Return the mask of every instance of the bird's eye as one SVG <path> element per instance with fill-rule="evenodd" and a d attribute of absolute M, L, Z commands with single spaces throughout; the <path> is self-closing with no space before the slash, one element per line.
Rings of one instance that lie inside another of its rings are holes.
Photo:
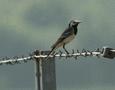
<path fill-rule="evenodd" d="M 70 27 L 77 25 L 77 22 L 76 22 L 72 20 L 69 24 Z"/>
<path fill-rule="evenodd" d="M 77 22 L 74 22 L 73 21 L 72 26 L 77 24 L 75 23 Z"/>

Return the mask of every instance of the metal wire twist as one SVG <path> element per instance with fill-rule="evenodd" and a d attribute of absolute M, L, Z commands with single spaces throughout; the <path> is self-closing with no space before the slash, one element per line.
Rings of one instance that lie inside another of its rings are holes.
<path fill-rule="evenodd" d="M 72 58 L 72 57 L 76 59 L 78 59 L 79 56 L 87 57 L 88 56 L 93 56 L 100 57 L 101 56 L 106 58 L 113 59 L 115 56 L 115 50 L 111 48 L 105 47 L 104 47 L 101 49 L 97 48 L 96 50 L 92 51 L 84 49 L 80 52 L 81 51 L 77 50 L 76 51 L 73 49 L 72 48 L 72 53 L 67 54 L 62 52 L 63 51 L 56 52 L 52 54 L 54 55 L 49 55 L 49 59 L 50 58 L 54 57 L 52 58 L 59 57 L 58 61 L 59 60 L 63 57 L 65 57 L 67 59 L 68 58 Z M 35 60 L 35 59 L 39 60 L 39 58 L 44 58 L 41 60 L 45 60 L 45 59 L 47 56 L 47 54 L 42 53 L 45 52 L 50 52 L 48 51 L 43 51 L 37 50 L 29 54 L 29 56 L 25 57 L 27 56 L 22 55 L 21 57 L 17 56 L 13 57 L 14 58 L 5 57 L 0 59 L 0 65 L 7 64 L 8 65 L 21 64 L 23 61 L 23 63 L 27 63 L 29 61 Z"/>

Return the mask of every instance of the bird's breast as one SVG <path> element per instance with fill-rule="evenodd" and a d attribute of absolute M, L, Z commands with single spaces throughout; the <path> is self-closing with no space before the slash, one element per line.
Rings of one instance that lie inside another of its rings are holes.
<path fill-rule="evenodd" d="M 70 35 L 70 36 L 66 38 L 61 42 L 56 45 L 56 48 L 58 48 L 62 46 L 63 46 L 63 45 L 68 43 L 74 39 L 75 35 L 73 34 L 74 35 Z"/>
<path fill-rule="evenodd" d="M 70 36 L 63 40 L 65 41 L 62 41 L 66 44 L 73 40 L 75 36 L 74 34 Z"/>

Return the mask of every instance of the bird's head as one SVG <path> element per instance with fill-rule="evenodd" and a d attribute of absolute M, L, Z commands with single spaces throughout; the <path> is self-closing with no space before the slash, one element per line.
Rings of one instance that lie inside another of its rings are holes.
<path fill-rule="evenodd" d="M 77 20 L 71 20 L 69 24 L 69 27 L 77 27 L 80 22 L 81 24 L 81 21 Z"/>

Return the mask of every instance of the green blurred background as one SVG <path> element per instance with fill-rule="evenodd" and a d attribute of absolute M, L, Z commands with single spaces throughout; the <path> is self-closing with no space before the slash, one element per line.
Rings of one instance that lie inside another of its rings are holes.
<path fill-rule="evenodd" d="M 114 39 L 115 35 L 115 0 L 0 0 L 0 56 L 13 56 L 25 54 L 27 55 L 31 52 L 36 49 L 45 50 L 49 50 L 51 45 L 53 44 L 67 26 L 71 19 L 77 19 L 83 22 L 79 26 L 79 31 L 77 37 L 73 40 L 74 41 L 66 46 L 71 52 L 71 49 L 77 49 L 81 50 L 84 48 L 89 50 L 93 50 L 97 48 L 101 48 L 104 46 L 109 46 L 115 48 L 115 43 Z M 73 58 L 65 60 L 66 59 L 58 60 L 57 58 L 56 65 L 56 72 L 57 86 L 57 90 L 115 90 L 115 61 L 107 59 L 101 58 L 100 59 L 93 57 L 83 58 L 85 57 L 80 57 L 76 62 Z M 0 90 L 35 90 L 35 84 L 34 75 L 35 77 L 34 68 L 34 62 L 29 62 L 26 64 L 20 64 L 12 66 L 4 65 L 0 67 Z"/>

